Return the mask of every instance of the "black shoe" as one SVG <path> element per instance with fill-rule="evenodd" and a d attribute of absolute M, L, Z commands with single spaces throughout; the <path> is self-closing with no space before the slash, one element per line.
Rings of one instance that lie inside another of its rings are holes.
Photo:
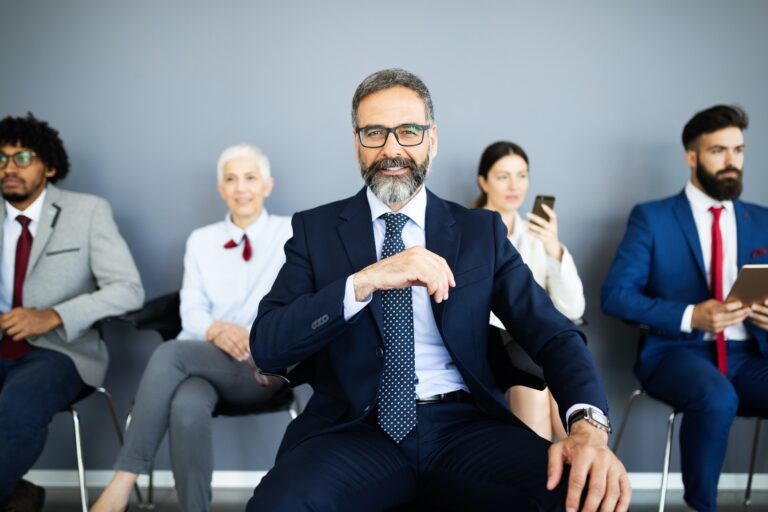
<path fill-rule="evenodd" d="M 6 502 L 5 507 L 5 512 L 41 512 L 45 499 L 45 489 L 30 482 L 25 480 L 20 480 L 17 484 L 13 492 Z"/>

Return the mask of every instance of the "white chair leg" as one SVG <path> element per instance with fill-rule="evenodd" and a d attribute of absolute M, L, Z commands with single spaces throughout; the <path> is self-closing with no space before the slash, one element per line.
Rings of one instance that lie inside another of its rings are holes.
<path fill-rule="evenodd" d="M 629 418 L 630 413 L 636 399 L 640 396 L 644 394 L 644 391 L 640 389 L 636 389 L 630 396 L 627 407 L 624 413 L 623 418 L 616 436 L 612 450 L 613 450 L 614 454 L 618 449 L 623 436 L 624 431 Z"/>
<path fill-rule="evenodd" d="M 82 452 L 82 445 L 81 440 L 79 416 L 77 412 L 74 408 L 70 409 L 72 415 L 75 438 L 76 452 L 80 493 L 82 512 L 88 512 L 88 500 L 84 466 Z"/>
<path fill-rule="evenodd" d="M 677 414 L 677 412 L 673 410 L 668 419 L 668 423 L 664 459 L 663 466 L 662 479 L 658 511 L 663 512 L 665 507 L 665 503 L 667 491 L 669 471 L 674 425 Z"/>
<path fill-rule="evenodd" d="M 756 458 L 762 419 L 757 417 L 755 424 L 755 429 L 749 470 L 747 486 L 744 501 L 744 506 L 747 507 L 751 505 L 751 492 L 754 473 Z"/>

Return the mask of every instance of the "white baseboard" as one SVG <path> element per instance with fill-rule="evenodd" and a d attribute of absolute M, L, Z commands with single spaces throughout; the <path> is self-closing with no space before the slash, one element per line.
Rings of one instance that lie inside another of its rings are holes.
<path fill-rule="evenodd" d="M 260 481 L 267 471 L 214 471 L 212 484 L 214 489 L 254 488 Z M 74 487 L 78 486 L 77 472 L 73 470 L 32 470 L 24 477 L 36 484 L 49 487 Z M 628 473 L 634 490 L 658 490 L 661 485 L 661 473 Z M 744 473 L 723 473 L 720 479 L 718 489 L 723 490 L 745 490 L 748 475 Z M 104 487 L 112 477 L 114 471 L 108 470 L 86 471 L 86 481 L 88 486 L 97 488 Z M 168 470 L 159 470 L 154 472 L 154 485 L 158 488 L 172 488 L 174 483 L 172 472 Z M 753 483 L 753 491 L 768 491 L 768 473 L 754 474 Z M 681 473 L 670 473 L 668 485 L 669 490 L 683 490 Z M 148 476 L 141 476 L 138 483 L 142 486 L 146 486 L 148 482 Z"/>
<path fill-rule="evenodd" d="M 212 484 L 213 488 L 225 489 L 230 488 L 255 488 L 267 471 L 214 471 Z M 75 487 L 79 486 L 77 470 L 30 470 L 24 478 L 44 487 Z M 100 488 L 106 486 L 114 474 L 112 470 L 95 470 L 86 472 L 86 482 L 89 487 Z M 156 470 L 154 474 L 154 487 L 159 488 L 171 488 L 175 485 L 171 470 Z M 139 477 L 139 486 L 148 486 L 148 478 L 145 474 Z"/>

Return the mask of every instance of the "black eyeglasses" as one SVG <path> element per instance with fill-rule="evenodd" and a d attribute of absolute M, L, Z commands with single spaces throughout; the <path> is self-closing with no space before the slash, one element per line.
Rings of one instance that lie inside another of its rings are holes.
<path fill-rule="evenodd" d="M 425 133 L 430 127 L 429 123 L 425 125 L 415 124 L 403 124 L 392 128 L 376 125 L 362 127 L 356 129 L 359 140 L 362 146 L 368 148 L 379 148 L 385 145 L 389 133 L 392 133 L 400 146 L 407 147 L 418 146 L 423 142 Z"/>
<path fill-rule="evenodd" d="M 7 168 L 9 162 L 12 160 L 17 168 L 25 168 L 31 165 L 32 162 L 37 155 L 34 151 L 28 150 L 22 150 L 10 155 L 0 152 L 0 169 L 4 169 Z"/>

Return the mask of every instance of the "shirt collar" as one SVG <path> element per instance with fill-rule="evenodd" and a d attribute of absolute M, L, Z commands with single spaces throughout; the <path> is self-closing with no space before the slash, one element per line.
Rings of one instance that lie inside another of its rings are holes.
<path fill-rule="evenodd" d="M 266 209 L 263 209 L 258 218 L 244 229 L 241 228 L 232 222 L 230 213 L 228 212 L 225 217 L 225 228 L 228 236 L 232 239 L 238 242 L 242 239 L 243 235 L 247 235 L 250 240 L 255 240 L 267 224 L 269 215 Z"/>
<path fill-rule="evenodd" d="M 24 211 L 19 210 L 13 206 L 7 201 L 5 201 L 5 206 L 6 218 L 11 221 L 15 220 L 18 215 L 23 215 L 31 219 L 32 222 L 39 223 L 46 194 L 46 190 L 45 188 L 35 201 L 28 206 Z"/>
<path fill-rule="evenodd" d="M 726 211 L 733 211 L 733 203 L 731 200 L 721 201 L 716 200 L 699 189 L 690 181 L 686 184 L 685 193 L 693 209 L 706 212 L 711 207 L 725 207 Z"/>
<path fill-rule="evenodd" d="M 427 201 L 426 189 L 423 185 L 418 192 L 397 213 L 402 213 L 419 226 L 423 230 L 425 230 L 425 221 Z M 377 220 L 381 215 L 392 212 L 391 208 L 377 197 L 373 193 L 370 188 L 366 188 L 366 193 L 373 221 Z"/>

